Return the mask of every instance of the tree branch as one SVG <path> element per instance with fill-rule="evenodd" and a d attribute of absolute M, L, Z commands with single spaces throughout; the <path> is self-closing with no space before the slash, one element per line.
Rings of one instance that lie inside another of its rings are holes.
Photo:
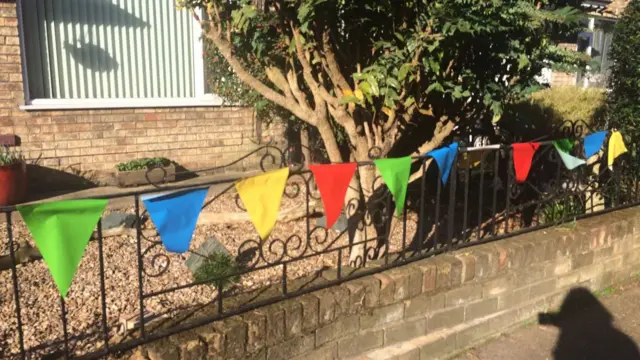
<path fill-rule="evenodd" d="M 284 95 L 280 94 L 265 84 L 248 72 L 240 62 L 233 54 L 231 42 L 222 38 L 220 32 L 208 30 L 210 31 L 204 31 L 205 36 L 214 43 L 223 57 L 224 57 L 236 74 L 239 79 L 262 95 L 263 97 L 292 112 L 295 116 L 308 123 L 315 126 L 314 115 L 308 110 L 303 108 L 292 98 L 288 98 Z M 215 15 L 217 24 L 221 21 L 219 15 Z"/>

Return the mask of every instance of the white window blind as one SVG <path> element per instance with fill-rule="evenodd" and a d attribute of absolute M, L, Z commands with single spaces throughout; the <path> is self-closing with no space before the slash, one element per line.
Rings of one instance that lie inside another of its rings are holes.
<path fill-rule="evenodd" d="M 30 99 L 101 99 L 192 98 L 196 94 L 194 46 L 198 40 L 194 34 L 194 20 L 187 11 L 176 11 L 174 0 L 22 0 L 25 47 L 25 56 Z"/>

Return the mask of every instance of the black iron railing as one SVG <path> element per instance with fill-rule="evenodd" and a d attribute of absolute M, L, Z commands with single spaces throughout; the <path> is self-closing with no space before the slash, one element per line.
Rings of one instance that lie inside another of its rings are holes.
<path fill-rule="evenodd" d="M 159 185 L 144 191 L 113 194 L 99 198 L 133 197 L 132 212 L 138 220 L 130 233 L 125 232 L 116 238 L 104 233 L 100 222 L 67 299 L 55 299 L 56 290 L 38 256 L 23 256 L 22 251 L 33 241 L 15 218 L 13 207 L 4 208 L 6 232 L 1 253 L 11 262 L 6 271 L 0 271 L 2 290 L 0 297 L 0 358 L 40 358 L 46 355 L 92 359 L 125 351 L 142 344 L 283 300 L 428 257 L 542 228 L 570 223 L 578 219 L 638 204 L 638 159 L 636 143 L 628 143 L 630 153 L 617 160 L 614 171 L 608 170 L 605 155 L 590 159 L 588 164 L 572 171 L 566 170 L 553 145 L 546 141 L 537 152 L 527 182 L 518 185 L 515 181 L 510 147 L 500 145 L 481 148 L 460 148 L 448 182 L 443 185 L 438 177 L 440 169 L 428 157 L 415 157 L 415 181 L 411 181 L 403 216 L 395 217 L 393 200 L 385 186 L 370 186 L 377 190 L 365 198 L 363 192 L 345 207 L 345 227 L 333 230 L 317 225 L 320 200 L 309 172 L 294 164 L 287 164 L 288 155 L 270 147 L 261 162 L 263 169 L 290 165 L 294 168 L 284 196 L 283 211 L 291 213 L 265 241 L 260 240 L 247 219 L 223 219 L 232 210 L 216 204 L 235 207 L 238 215 L 244 210 L 229 180 L 196 185 L 220 187 L 214 197 L 208 199 L 204 210 L 212 208 L 223 220 L 199 227 L 214 232 L 231 252 L 235 262 L 233 271 L 224 275 L 195 281 L 184 273 L 183 257 L 166 253 L 140 204 L 141 195 L 188 188 L 184 186 Z M 336 271 L 333 277 L 319 279 L 317 273 L 328 269 Z M 208 256 L 197 251 L 193 245 L 189 256 Z M 371 167 L 373 162 L 358 163 L 359 168 Z M 379 177 L 374 184 L 384 184 Z M 195 238 L 205 236 L 196 231 Z M 177 270 L 181 275 L 172 277 Z"/>

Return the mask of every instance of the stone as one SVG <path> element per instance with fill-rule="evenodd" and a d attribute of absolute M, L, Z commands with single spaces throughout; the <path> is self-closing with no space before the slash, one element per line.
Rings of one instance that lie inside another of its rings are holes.
<path fill-rule="evenodd" d="M 135 214 L 129 214 L 116 211 L 107 215 L 102 218 L 102 231 L 105 231 L 122 227 L 129 228 L 134 228 L 136 223 L 136 218 Z"/>
<path fill-rule="evenodd" d="M 385 346 L 387 345 L 410 340 L 417 337 L 425 335 L 426 331 L 426 318 L 421 318 L 411 321 L 404 321 L 397 325 L 385 329 L 384 340 Z"/>
<path fill-rule="evenodd" d="M 205 259 L 205 256 L 208 256 L 214 253 L 220 253 L 225 254 L 231 256 L 230 252 L 226 249 L 224 245 L 219 242 L 215 237 L 210 237 L 193 253 L 188 257 L 185 263 L 192 273 L 195 273 L 202 265 Z"/>
<path fill-rule="evenodd" d="M 360 334 L 341 340 L 338 344 L 338 354 L 340 358 L 347 358 L 364 353 L 369 350 L 383 346 L 383 333 L 382 329 L 377 331 L 369 332 Z"/>
<path fill-rule="evenodd" d="M 341 213 L 334 225 L 330 229 L 336 232 L 341 233 L 348 229 L 348 220 L 344 213 Z M 316 226 L 321 227 L 326 227 L 326 216 L 323 216 L 316 218 Z"/>

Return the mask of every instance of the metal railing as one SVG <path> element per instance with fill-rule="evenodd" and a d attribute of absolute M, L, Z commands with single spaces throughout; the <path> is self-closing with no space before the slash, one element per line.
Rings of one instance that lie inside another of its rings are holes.
<path fill-rule="evenodd" d="M 278 226 L 267 240 L 261 241 L 249 222 L 219 222 L 209 226 L 233 253 L 236 266 L 229 274 L 195 281 L 184 276 L 172 278 L 172 271 L 181 266 L 182 257 L 166 253 L 139 202 L 143 194 L 185 189 L 190 187 L 157 184 L 153 189 L 108 195 L 99 198 L 133 197 L 132 211 L 137 220 L 134 229 L 118 242 L 105 234 L 99 221 L 91 246 L 91 255 L 85 255 L 86 267 L 79 269 L 68 299 L 51 300 L 57 293 L 50 279 L 34 278 L 32 274 L 46 274 L 42 260 L 19 257 L 22 245 L 33 242 L 14 217 L 15 207 L 3 208 L 7 231 L 3 242 L 10 264 L 9 269 L 0 272 L 4 289 L 1 296 L 0 358 L 39 358 L 48 355 L 70 358 L 93 359 L 122 352 L 143 344 L 283 300 L 435 255 L 547 227 L 570 223 L 578 219 L 638 204 L 638 159 L 636 143 L 629 143 L 629 153 L 618 160 L 613 172 L 607 168 L 605 155 L 590 159 L 587 165 L 572 171 L 566 170 L 552 143 L 547 140 L 535 154 L 529 177 L 524 184 L 516 184 L 510 147 L 501 145 L 478 148 L 460 148 L 448 182 L 442 185 L 438 168 L 428 157 L 415 157 L 414 169 L 422 174 L 409 185 L 407 200 L 402 216 L 395 216 L 393 200 L 379 176 L 374 182 L 375 193 L 365 199 L 363 194 L 345 207 L 346 226 L 337 231 L 317 225 L 319 197 L 309 172 L 295 165 L 284 195 L 283 209 L 296 213 Z M 232 204 L 240 214 L 245 210 L 227 180 L 194 186 L 221 186 L 220 190 L 205 205 L 205 210 L 219 203 Z M 262 158 L 262 168 L 287 166 L 288 155 L 268 146 L 269 153 Z M 120 316 L 128 312 L 131 323 L 118 332 Z M 97 283 L 86 284 L 90 272 L 97 276 Z M 113 278 L 123 275 L 127 282 L 113 284 Z M 207 256 L 192 247 L 191 256 Z M 374 166 L 372 162 L 361 162 L 359 168 Z M 178 302 L 166 299 L 185 293 Z M 333 276 L 321 276 L 327 269 L 335 271 Z M 78 321 L 89 313 L 92 321 Z M 109 257 L 114 248 L 118 251 L 117 258 Z M 234 241 L 225 242 L 225 234 Z M 125 289 L 130 296 L 123 299 Z"/>

